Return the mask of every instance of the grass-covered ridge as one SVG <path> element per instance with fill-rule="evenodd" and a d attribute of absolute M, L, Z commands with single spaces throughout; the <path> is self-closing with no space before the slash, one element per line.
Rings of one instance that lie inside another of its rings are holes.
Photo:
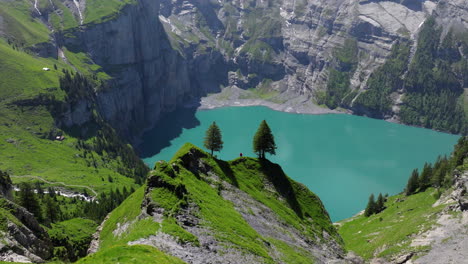
<path fill-rule="evenodd" d="M 275 263 L 280 260 L 287 261 L 294 259 L 298 261 L 307 259 L 309 264 L 315 257 L 309 250 L 280 239 L 273 234 L 266 234 L 251 225 L 251 217 L 255 217 L 257 208 L 245 203 L 245 196 L 267 208 L 284 229 L 275 231 L 281 233 L 294 232 L 306 238 L 312 246 L 333 243 L 341 244 L 341 240 L 319 198 L 302 185 L 288 178 L 279 166 L 268 161 L 251 158 L 240 158 L 227 162 L 215 158 L 191 144 L 186 144 L 178 151 L 170 162 L 158 162 L 148 178 L 146 186 L 139 189 L 110 214 L 109 218 L 105 221 L 100 237 L 100 250 L 108 250 L 114 246 L 145 241 L 159 241 L 158 237 L 168 235 L 182 247 L 186 246 L 203 248 L 208 246 L 201 243 L 207 240 L 207 236 L 223 247 L 217 249 L 220 255 L 234 251 L 251 256 L 263 263 Z M 234 192 L 241 196 L 235 199 L 229 198 Z"/>
<path fill-rule="evenodd" d="M 437 215 L 447 206 L 443 204 L 435 207 L 433 206 L 437 196 L 437 190 L 431 188 L 426 191 L 407 197 L 403 194 L 390 197 L 385 204 L 387 208 L 380 213 L 368 217 L 361 215 L 343 221 L 339 231 L 346 244 L 346 249 L 353 251 L 365 259 L 370 259 L 376 257 L 390 258 L 396 254 L 400 254 L 406 252 L 411 252 L 418 249 L 410 247 L 411 241 L 416 234 L 429 230 L 435 223 L 437 219 Z"/>

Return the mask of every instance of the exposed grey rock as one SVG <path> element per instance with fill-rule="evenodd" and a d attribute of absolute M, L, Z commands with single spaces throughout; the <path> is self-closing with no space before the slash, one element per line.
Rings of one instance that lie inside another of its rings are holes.
<path fill-rule="evenodd" d="M 7 220 L 7 228 L 5 231 L 1 231 L 3 239 L 7 243 L 0 243 L 0 252 L 4 252 L 3 256 L 0 253 L 0 260 L 7 261 L 11 259 L 26 259 L 32 262 L 42 262 L 52 256 L 52 248 L 53 248 L 47 233 L 39 224 L 32 214 L 25 209 L 7 200 L 3 200 L 2 203 L 5 209 L 9 210 L 11 213 L 21 224 Z"/>

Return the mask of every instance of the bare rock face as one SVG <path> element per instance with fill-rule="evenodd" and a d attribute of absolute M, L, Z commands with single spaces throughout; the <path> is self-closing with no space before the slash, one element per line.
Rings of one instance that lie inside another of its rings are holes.
<path fill-rule="evenodd" d="M 171 47 L 156 15 L 159 11 L 159 1 L 140 0 L 137 4 L 126 6 L 117 18 L 100 24 L 87 25 L 73 31 L 73 37 L 64 39 L 63 44 L 74 51 L 78 51 L 88 53 L 96 64 L 101 65 L 105 71 L 114 77 L 111 84 L 112 88 L 98 92 L 96 98 L 101 114 L 116 128 L 124 135 L 130 137 L 134 134 L 129 128 L 142 129 L 157 121 L 161 112 L 172 110 L 183 101 L 191 89 L 188 79 L 187 70 L 182 59 Z"/>
<path fill-rule="evenodd" d="M 10 218 L 5 219 L 6 223 L 5 229 L 0 231 L 0 236 L 3 242 L 0 243 L 0 260 L 4 261 L 39 262 L 49 259 L 52 255 L 53 247 L 47 233 L 39 224 L 32 214 L 25 209 L 5 199 L 1 198 L 0 201 L 2 208 L 10 212 L 14 221 Z"/>
<path fill-rule="evenodd" d="M 231 71 L 239 70 L 243 77 L 249 76 L 247 81 L 235 84 L 242 88 L 256 87 L 263 79 L 270 79 L 280 83 L 280 91 L 298 95 L 305 94 L 313 95 L 318 89 L 325 89 L 328 76 L 328 66 L 333 58 L 334 50 L 343 45 L 345 39 L 352 38 L 357 39 L 362 56 L 359 62 L 359 66 L 352 83 L 353 87 L 362 87 L 373 69 L 384 61 L 394 41 L 400 38 L 413 38 L 420 26 L 437 5 L 433 1 L 373 1 L 345 0 L 323 1 L 319 0 L 307 1 L 303 0 L 295 1 L 290 0 L 274 1 L 209 1 L 182 1 L 162 0 L 160 18 L 169 34 L 175 34 L 189 42 L 196 36 L 199 41 L 192 41 L 193 45 L 213 45 L 224 54 Z M 259 56 L 251 56 L 257 52 Z"/>

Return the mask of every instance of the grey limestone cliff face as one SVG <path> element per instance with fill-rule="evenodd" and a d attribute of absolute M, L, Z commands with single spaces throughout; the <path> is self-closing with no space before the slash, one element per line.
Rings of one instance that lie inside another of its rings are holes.
<path fill-rule="evenodd" d="M 249 76 L 249 80 L 240 84 L 244 88 L 251 88 L 266 78 L 279 82 L 280 92 L 288 91 L 294 94 L 313 94 L 316 90 L 325 89 L 328 77 L 328 67 L 336 49 L 343 45 L 346 39 L 352 38 L 357 39 L 360 52 L 359 65 L 352 81 L 352 87 L 362 87 L 371 71 L 383 62 L 388 55 L 394 41 L 400 38 L 413 38 L 419 27 L 436 6 L 436 2 L 426 1 L 377 1 L 339 0 L 327 1 L 317 0 L 307 1 L 303 0 L 261 1 L 242 0 L 238 1 L 192 1 L 162 0 L 162 9 L 160 17 L 171 36 L 175 34 L 188 41 L 193 40 L 200 45 L 210 43 L 224 54 L 231 71 L 239 70 L 245 76 Z M 260 56 L 251 56 L 258 51 Z"/>
<path fill-rule="evenodd" d="M 159 11 L 159 1 L 147 0 L 141 0 L 134 4 L 126 6 L 118 17 L 104 23 L 84 25 L 72 32 L 73 37 L 63 37 L 63 45 L 73 51 L 88 53 L 94 62 L 103 67 L 104 71 L 113 77 L 108 89 L 97 91 L 96 100 L 98 108 L 105 119 L 123 135 L 132 140 L 144 129 L 153 126 L 162 113 L 173 110 L 178 106 L 201 93 L 191 84 L 188 70 L 189 66 L 182 56 L 172 48 L 166 34 L 159 21 L 157 15 Z M 76 110 L 83 110 L 87 105 L 82 103 L 77 105 Z M 69 116 L 73 124 L 73 111 Z M 78 120 L 82 122 L 86 120 Z"/>
<path fill-rule="evenodd" d="M 408 40 L 411 46 L 411 55 L 408 59 L 409 64 L 416 49 L 419 30 L 428 17 L 434 16 L 445 32 L 451 29 L 467 30 L 467 2 L 463 0 L 336 0 L 329 1 L 317 0 L 299 0 L 257 1 L 253 0 L 217 1 L 197 0 L 193 1 L 173 0 L 161 0 L 160 18 L 169 36 L 175 40 L 182 39 L 185 54 L 191 54 L 195 45 L 198 51 L 204 47 L 220 51 L 223 55 L 228 69 L 227 77 L 227 86 L 236 86 L 244 89 L 268 86 L 268 90 L 278 92 L 280 101 L 302 96 L 318 103 L 320 94 L 326 91 L 330 76 L 330 69 L 336 66 L 336 51 L 346 46 L 346 40 L 351 39 L 357 41 L 356 64 L 350 74 L 350 107 L 359 94 L 367 89 L 367 81 L 376 68 L 383 64 L 389 55 L 392 47 L 397 41 Z M 396 105 L 402 96 L 396 95 L 392 99 Z"/>

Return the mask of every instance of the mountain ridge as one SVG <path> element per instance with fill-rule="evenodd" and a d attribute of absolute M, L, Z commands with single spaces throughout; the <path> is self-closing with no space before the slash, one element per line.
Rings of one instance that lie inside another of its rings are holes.
<path fill-rule="evenodd" d="M 306 188 L 285 176 L 280 167 L 269 162 L 250 158 L 241 158 L 228 162 L 219 160 L 190 144 L 186 144 L 169 162 L 158 162 L 148 178 L 147 186 L 137 191 L 140 198 L 133 203 L 141 202 L 141 210 L 133 209 L 134 213 L 127 217 L 122 208 L 135 207 L 125 202 L 111 214 L 104 224 L 100 238 L 100 250 L 122 242 L 132 245 L 150 245 L 190 263 L 201 263 L 222 261 L 227 257 L 236 263 L 247 262 L 252 263 L 276 263 L 296 257 L 310 262 L 312 257 L 320 263 L 334 259 L 340 263 L 344 261 L 344 252 L 340 250 L 342 242 L 331 223 L 330 219 L 319 199 Z M 147 231 L 137 230 L 144 222 Z M 274 254 L 275 248 L 279 251 Z"/>

